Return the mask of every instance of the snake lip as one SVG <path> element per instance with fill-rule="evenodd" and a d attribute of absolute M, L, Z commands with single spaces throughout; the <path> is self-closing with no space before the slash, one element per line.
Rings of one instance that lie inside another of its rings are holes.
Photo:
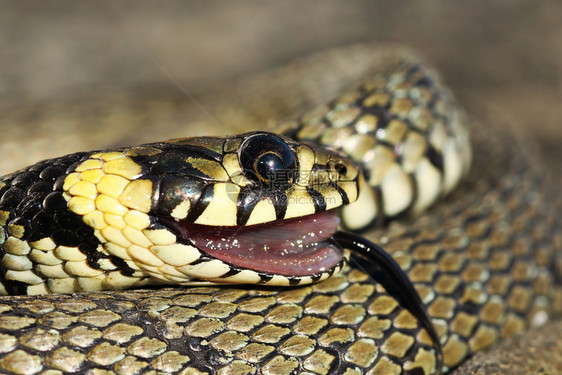
<path fill-rule="evenodd" d="M 336 231 L 340 222 L 340 218 L 330 211 L 328 211 L 292 219 L 275 221 L 267 223 L 245 226 L 213 226 L 196 224 L 179 221 L 175 224 L 182 236 L 204 253 L 240 269 L 248 269 L 264 273 L 298 277 L 315 276 L 332 270 L 341 263 L 345 251 L 329 240 Z"/>

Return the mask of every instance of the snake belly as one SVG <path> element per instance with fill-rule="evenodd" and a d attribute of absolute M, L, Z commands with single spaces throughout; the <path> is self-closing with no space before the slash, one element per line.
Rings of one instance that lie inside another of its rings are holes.
<path fill-rule="evenodd" d="M 0 194 L 0 216 L 2 227 L 2 284 L 6 293 L 80 292 L 75 294 L 5 297 L 0 300 L 0 368 L 9 373 L 67 372 L 164 373 L 315 374 L 431 374 L 454 367 L 469 355 L 505 337 L 545 321 L 560 301 L 560 272 L 555 269 L 561 242 L 556 206 L 549 204 L 549 188 L 539 167 L 516 137 L 487 123 L 471 124 L 474 163 L 465 182 L 426 214 L 418 214 L 451 190 L 465 172 L 470 158 L 463 117 L 433 72 L 410 54 L 399 54 L 334 99 L 275 129 L 292 148 L 303 171 L 315 171 L 316 181 L 330 181 L 325 186 L 301 184 L 307 206 L 297 210 L 288 204 L 282 211 L 248 198 L 245 210 L 223 193 L 225 208 L 212 206 L 220 194 L 216 186 L 225 183 L 243 169 L 232 156 L 248 135 L 226 138 L 209 137 L 150 144 L 134 148 L 82 153 L 43 162 L 4 177 Z M 370 276 L 378 273 L 369 263 L 343 267 L 345 260 L 312 275 L 279 275 L 263 270 L 249 270 L 201 254 L 193 244 L 178 243 L 167 226 L 150 218 L 152 214 L 202 225 L 240 225 L 289 220 L 323 212 L 342 205 L 342 224 L 349 229 L 367 229 L 362 235 L 386 247 L 414 283 L 441 338 L 445 366 L 440 370 L 432 343 L 418 321 Z M 100 289 L 119 289 L 157 283 L 186 283 L 198 278 L 218 282 L 271 284 L 265 287 L 208 285 L 144 290 L 95 292 Z M 177 180 L 178 147 L 189 146 L 192 160 L 184 168 L 185 176 L 196 177 L 187 188 Z M 167 185 L 191 199 L 180 200 L 177 195 L 161 194 Z M 212 182 L 212 193 L 204 195 L 201 181 Z M 319 200 L 318 196 L 335 198 L 333 207 Z M 340 172 L 351 176 L 329 180 Z"/>

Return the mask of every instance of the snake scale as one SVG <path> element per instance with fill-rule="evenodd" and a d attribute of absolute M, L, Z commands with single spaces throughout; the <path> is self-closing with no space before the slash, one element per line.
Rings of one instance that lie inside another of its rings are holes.
<path fill-rule="evenodd" d="M 3 293 L 17 294 L 59 292 L 63 294 L 0 297 L 0 369 L 15 374 L 55 373 L 314 374 L 433 374 L 454 368 L 471 354 L 532 325 L 541 325 L 562 306 L 560 279 L 560 223 L 552 187 L 526 143 L 510 129 L 471 113 L 470 129 L 473 159 L 471 169 L 466 120 L 435 72 L 407 49 L 360 45 L 322 53 L 261 76 L 216 100 L 230 103 L 216 118 L 235 131 L 262 130 L 271 119 L 276 133 L 252 132 L 236 136 L 187 138 L 127 148 L 79 153 L 42 162 L 3 177 L 0 190 L 1 277 Z M 343 227 L 363 230 L 361 235 L 386 249 L 414 284 L 441 340 L 437 350 L 422 322 L 406 308 L 400 292 L 380 286 L 385 276 L 372 262 L 356 260 L 345 266 L 349 253 L 326 241 L 340 223 L 331 210 L 341 211 Z M 95 291 L 187 282 L 193 285 L 119 291 Z M 256 270 L 252 264 L 263 246 L 269 251 Z M 275 252 L 268 238 L 285 241 L 280 254 Z M 285 244 L 295 235 L 301 236 L 297 247 Z M 117 120 L 126 123 L 139 117 L 124 115 Z M 183 133 L 202 128 L 192 123 Z M 77 110 L 75 122 L 86 116 Z M 270 172 L 289 172 L 271 178 Z M 307 256 L 296 252 L 304 246 Z M 462 174 L 467 175 L 453 191 Z M 214 283 L 243 283 L 229 286 Z"/>

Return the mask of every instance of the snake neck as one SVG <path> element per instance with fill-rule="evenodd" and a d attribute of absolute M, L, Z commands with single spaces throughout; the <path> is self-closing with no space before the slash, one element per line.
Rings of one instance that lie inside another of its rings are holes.
<path fill-rule="evenodd" d="M 392 64 L 382 71 L 372 74 L 359 84 L 350 88 L 338 97 L 306 113 L 296 120 L 282 124 L 280 129 L 287 135 L 299 141 L 313 143 L 348 155 L 362 166 L 368 187 L 362 188 L 357 202 L 343 208 L 342 218 L 344 227 L 356 231 L 367 229 L 409 213 L 419 214 L 452 190 L 470 169 L 471 151 L 466 118 L 449 91 L 441 82 L 439 76 L 420 61 L 413 59 L 403 59 Z"/>

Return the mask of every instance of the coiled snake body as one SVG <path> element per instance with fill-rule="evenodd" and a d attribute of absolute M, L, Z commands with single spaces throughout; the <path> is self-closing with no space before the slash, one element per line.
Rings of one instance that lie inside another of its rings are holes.
<path fill-rule="evenodd" d="M 372 65 L 357 85 L 336 84 L 345 90 L 312 110 L 274 126 L 277 134 L 261 131 L 232 136 L 186 138 L 119 149 L 78 153 L 45 161 L 3 177 L 0 187 L 1 288 L 5 294 L 81 293 L 34 296 L 1 297 L 0 306 L 0 368 L 12 373 L 111 371 L 124 374 L 150 372 L 265 374 L 311 373 L 316 374 L 431 374 L 454 367 L 469 355 L 531 325 L 543 323 L 560 300 L 559 274 L 555 268 L 561 242 L 556 213 L 539 169 L 514 136 L 487 124 L 470 125 L 475 160 L 466 181 L 442 202 L 423 213 L 433 202 L 449 193 L 467 171 L 471 156 L 465 118 L 434 72 L 407 51 L 383 49 L 359 64 Z M 330 238 L 340 225 L 349 230 L 362 230 L 365 237 L 385 247 L 414 284 L 440 338 L 444 363 L 419 317 L 411 314 L 399 291 L 381 287 L 386 274 L 365 260 L 346 267 L 349 254 Z M 188 284 L 188 286 L 101 292 L 157 284 Z M 340 53 L 350 60 L 366 54 L 350 48 Z M 216 283 L 245 284 L 222 287 Z"/>

